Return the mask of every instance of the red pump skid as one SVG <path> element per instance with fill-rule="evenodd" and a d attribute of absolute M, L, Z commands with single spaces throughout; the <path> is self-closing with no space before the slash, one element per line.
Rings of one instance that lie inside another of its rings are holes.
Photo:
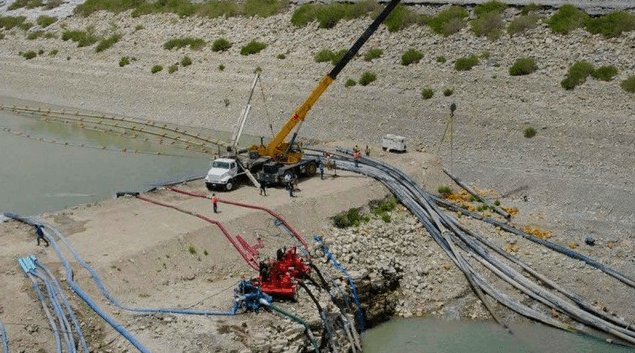
<path fill-rule="evenodd" d="M 272 295 L 291 297 L 295 295 L 297 288 L 297 278 L 304 274 L 309 273 L 310 268 L 301 257 L 297 255 L 295 246 L 284 252 L 283 250 L 279 250 L 278 260 L 269 260 L 268 263 L 261 263 L 260 268 L 260 275 L 258 279 L 259 284 L 263 292 Z"/>

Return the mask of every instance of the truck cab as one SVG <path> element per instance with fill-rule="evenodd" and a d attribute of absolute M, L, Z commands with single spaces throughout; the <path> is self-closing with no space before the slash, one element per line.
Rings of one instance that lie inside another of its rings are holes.
<path fill-rule="evenodd" d="M 236 183 L 236 178 L 242 171 L 235 159 L 227 158 L 218 158 L 213 161 L 212 165 L 205 178 L 205 182 L 208 190 L 218 189 L 227 190 L 227 191 L 232 190 Z"/>

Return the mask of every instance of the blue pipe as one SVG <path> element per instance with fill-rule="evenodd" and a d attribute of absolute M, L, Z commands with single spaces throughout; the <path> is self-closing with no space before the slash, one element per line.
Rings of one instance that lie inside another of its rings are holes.
<path fill-rule="evenodd" d="M 55 337 L 56 352 L 61 353 L 62 351 L 61 345 L 60 334 L 56 324 L 55 323 L 46 304 L 45 299 L 36 281 L 31 272 L 26 272 L 27 275 L 32 282 L 32 286 L 36 292 L 38 299 L 39 299 L 47 317 L 50 325 Z"/>
<path fill-rule="evenodd" d="M 0 336 L 2 336 L 3 349 L 3 353 L 9 353 L 8 340 L 4 324 L 0 320 Z"/>
<path fill-rule="evenodd" d="M 326 256 L 331 262 L 335 268 L 347 277 L 353 296 L 354 301 L 357 307 L 357 318 L 359 322 L 360 326 L 360 331 L 364 331 L 364 324 L 359 297 L 356 287 L 352 278 L 348 273 L 344 267 L 335 259 L 335 257 L 326 246 L 320 236 L 314 236 L 314 240 L 320 244 L 322 250 Z"/>
<path fill-rule="evenodd" d="M 69 337 L 70 327 L 68 322 L 57 299 L 55 292 L 49 280 L 35 270 L 31 273 L 37 278 L 43 281 L 45 287 L 47 291 L 50 303 L 57 318 L 57 322 L 59 323 L 59 328 L 58 330 L 60 335 L 63 339 L 68 351 L 74 353 L 74 344 L 71 344 L 72 339 L 73 338 Z"/>

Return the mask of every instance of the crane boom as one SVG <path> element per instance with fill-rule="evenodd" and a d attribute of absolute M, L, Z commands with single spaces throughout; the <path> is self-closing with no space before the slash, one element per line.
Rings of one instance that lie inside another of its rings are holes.
<path fill-rule="evenodd" d="M 363 45 L 398 4 L 401 0 L 392 0 L 377 17 L 341 59 L 337 62 L 333 68 L 318 84 L 318 85 L 307 98 L 296 110 L 291 117 L 269 143 L 266 147 L 256 147 L 251 149 L 257 149 L 260 155 L 267 156 L 275 159 L 286 154 L 287 145 L 284 141 L 291 131 L 301 122 L 305 119 L 309 111 L 316 102 L 336 78 L 341 71 L 357 53 Z M 296 162 L 291 159 L 286 162 Z"/>

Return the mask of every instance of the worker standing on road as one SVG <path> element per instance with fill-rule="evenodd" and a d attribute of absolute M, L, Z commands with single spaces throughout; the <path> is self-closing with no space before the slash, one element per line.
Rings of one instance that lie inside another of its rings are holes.
<path fill-rule="evenodd" d="M 357 168 L 359 168 L 358 162 L 359 164 L 359 160 L 361 157 L 361 152 L 357 151 L 356 150 L 353 154 L 354 161 L 356 169 Z"/>
<path fill-rule="evenodd" d="M 266 194 L 266 185 L 264 180 L 262 180 L 259 182 L 260 186 L 260 195 L 268 196 Z"/>
<path fill-rule="evenodd" d="M 368 145 L 366 145 L 365 151 L 365 155 L 368 157 L 370 154 L 370 149 Z"/>
<path fill-rule="evenodd" d="M 324 177 L 324 166 L 322 162 L 320 162 L 319 167 L 321 178 L 323 181 Z"/>
<path fill-rule="evenodd" d="M 45 246 L 49 247 L 49 243 L 48 241 L 44 236 L 43 227 L 41 224 L 37 224 L 36 227 L 37 239 L 37 243 L 38 247 L 40 244 L 40 240 L 41 240 L 47 244 Z"/>
<path fill-rule="evenodd" d="M 289 196 L 292 197 L 294 197 L 293 192 L 293 188 L 292 179 L 290 174 L 285 174 L 284 179 L 285 184 L 289 192 Z"/>
<path fill-rule="evenodd" d="M 217 210 L 218 203 L 218 199 L 214 193 L 212 198 L 213 208 L 214 213 L 218 213 L 218 208 Z"/>

